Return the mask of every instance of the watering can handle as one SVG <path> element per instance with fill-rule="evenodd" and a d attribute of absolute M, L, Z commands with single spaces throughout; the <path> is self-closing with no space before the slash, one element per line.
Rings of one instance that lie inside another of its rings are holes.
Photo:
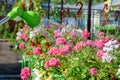
<path fill-rule="evenodd" d="M 6 17 L 1 20 L 0 21 L 0 25 L 1 25 L 8 21 L 10 18 L 8 16 Z"/>
<path fill-rule="evenodd" d="M 6 17 L 1 20 L 0 21 L 0 25 L 4 24 L 6 22 L 10 19 L 12 19 L 12 20 L 18 16 L 21 16 L 23 12 L 22 13 L 23 10 L 19 7 L 15 7 L 17 8 L 13 8 L 12 11 L 9 12 Z"/>

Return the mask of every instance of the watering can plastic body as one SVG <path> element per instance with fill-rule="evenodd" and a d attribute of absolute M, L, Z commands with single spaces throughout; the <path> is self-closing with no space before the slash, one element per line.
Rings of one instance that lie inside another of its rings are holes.
<path fill-rule="evenodd" d="M 8 17 L 6 17 L 0 21 L 0 24 L 2 24 L 10 19 L 12 19 L 12 20 L 18 16 L 22 18 L 26 24 L 33 28 L 34 27 L 35 27 L 39 24 L 41 19 L 38 13 L 33 11 L 25 11 L 20 7 L 16 7 L 12 9 L 13 10 L 9 12 L 7 16 Z"/>

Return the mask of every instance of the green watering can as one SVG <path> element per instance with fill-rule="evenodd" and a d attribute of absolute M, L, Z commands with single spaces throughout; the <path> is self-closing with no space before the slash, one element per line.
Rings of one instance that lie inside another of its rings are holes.
<path fill-rule="evenodd" d="M 38 13 L 33 11 L 25 11 L 20 7 L 16 7 L 12 9 L 13 10 L 9 12 L 6 17 L 1 20 L 0 21 L 0 25 L 4 24 L 6 22 L 10 19 L 12 20 L 16 18 L 18 16 L 22 18 L 26 24 L 33 28 L 34 27 L 38 26 L 38 24 L 39 24 L 41 19 Z"/>

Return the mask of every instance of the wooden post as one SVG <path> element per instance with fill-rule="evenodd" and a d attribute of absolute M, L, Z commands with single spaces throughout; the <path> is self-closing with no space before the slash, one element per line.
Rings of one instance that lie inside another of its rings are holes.
<path fill-rule="evenodd" d="M 61 25 L 62 23 L 62 17 L 63 5 L 63 0 L 61 0 Z"/>
<path fill-rule="evenodd" d="M 88 32 L 91 32 L 91 10 L 92 0 L 88 0 L 88 10 L 87 23 L 87 28 Z M 90 39 L 90 38 L 89 37 L 89 39 Z"/>

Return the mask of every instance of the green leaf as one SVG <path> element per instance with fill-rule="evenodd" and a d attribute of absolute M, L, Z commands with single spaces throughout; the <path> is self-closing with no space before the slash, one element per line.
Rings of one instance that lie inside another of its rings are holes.
<path fill-rule="evenodd" d="M 86 78 L 86 76 L 83 72 L 81 75 L 81 78 Z"/>
<path fill-rule="evenodd" d="M 48 41 L 45 39 L 43 40 L 39 43 L 44 44 Z"/>
<path fill-rule="evenodd" d="M 52 73 L 52 75 L 53 79 L 64 80 L 65 80 L 65 79 L 64 75 L 60 75 Z"/>

